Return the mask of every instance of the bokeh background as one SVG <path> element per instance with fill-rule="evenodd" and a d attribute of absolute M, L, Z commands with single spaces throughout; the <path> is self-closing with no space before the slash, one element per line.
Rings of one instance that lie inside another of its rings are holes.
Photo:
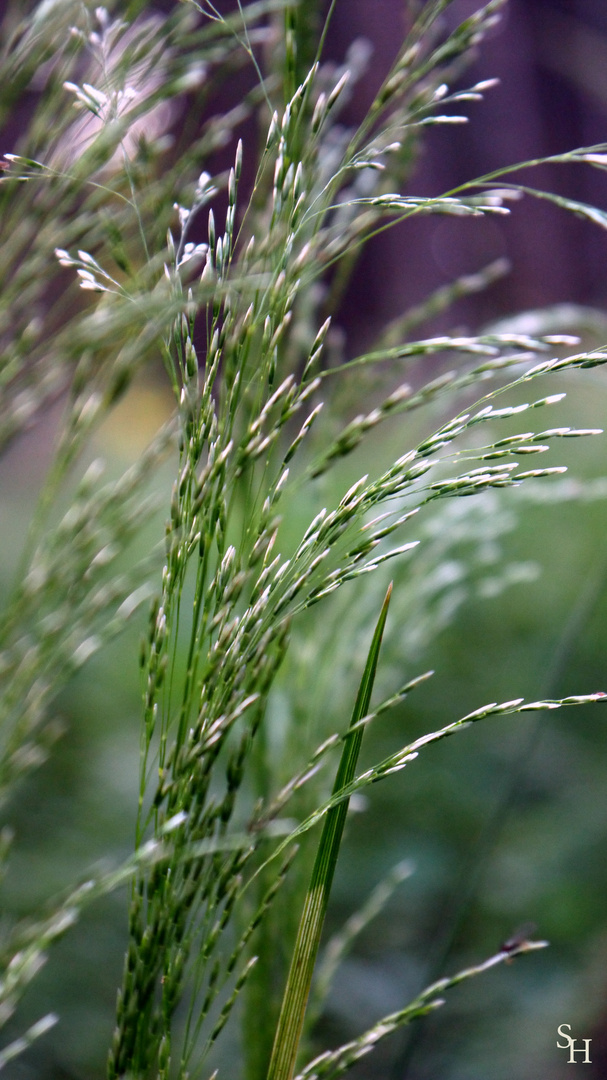
<path fill-rule="evenodd" d="M 430 750 L 415 766 L 373 790 L 373 798 L 351 818 L 330 918 L 335 930 L 393 865 L 410 859 L 412 871 L 342 964 L 319 1034 L 319 1046 L 344 1040 L 401 1004 L 436 977 L 489 956 L 522 924 L 532 922 L 551 947 L 456 989 L 438 1014 L 397 1036 L 356 1069 L 353 1076 L 397 1080 L 554 1080 L 570 1075 L 565 1053 L 556 1048 L 558 1025 L 569 1023 L 575 1036 L 592 1039 L 592 1065 L 584 1065 L 587 1080 L 607 1078 L 607 734 L 605 713 L 598 707 L 491 722 Z M 604 438 L 565 447 L 573 482 L 528 497 L 480 499 L 473 531 L 466 521 L 444 560 L 451 576 L 435 590 L 436 623 L 445 628 L 410 647 L 418 670 L 432 667 L 438 674 L 403 709 L 370 734 L 364 750 L 370 760 L 489 701 L 607 690 L 607 464 Z M 458 274 L 473 274 L 495 260 L 508 260 L 511 269 L 485 291 L 472 294 L 424 326 L 423 335 L 475 331 L 520 313 L 543 311 L 547 329 L 579 331 L 588 345 L 607 340 L 607 233 L 548 205 L 525 198 L 507 219 L 427 218 L 390 231 L 368 247 L 344 299 L 340 322 L 346 354 L 360 353 L 381 326 Z M 472 68 L 461 74 L 461 86 L 496 76 L 501 80 L 481 104 L 468 105 L 470 124 L 429 129 L 410 189 L 433 195 L 507 163 L 598 143 L 607 137 L 607 6 L 599 0 L 512 0 Z M 27 914 L 98 861 L 127 856 L 132 842 L 139 735 L 138 627 L 90 662 L 56 704 L 66 732 L 50 761 L 28 781 L 9 815 L 17 841 L 0 899 L 6 912 Z M 18 1080 L 92 1080 L 103 1075 L 124 944 L 126 897 L 118 894 L 97 905 L 56 949 L 24 1003 L 19 1026 L 53 1008 L 63 1023 L 6 1074 Z M 357 37 L 372 42 L 372 59 L 343 120 L 360 118 L 394 55 L 404 24 L 402 0 L 346 0 L 338 3 L 326 47 L 337 64 Z M 51 411 L 36 431 L 13 447 L 0 466 L 3 587 L 7 585 L 46 464 L 57 418 Z M 137 454 L 169 407 L 160 378 L 152 376 L 129 397 L 99 435 L 96 449 L 116 470 Z M 528 176 L 532 184 L 607 208 L 607 181 L 599 170 L 571 166 L 543 166 Z M 590 372 L 566 384 L 568 406 L 549 421 L 599 427 L 606 421 L 606 376 Z M 453 24 L 477 8 L 476 0 L 455 0 L 444 17 Z M 386 659 L 386 680 L 398 662 L 398 627 L 393 628 Z M 19 136 L 15 120 L 3 135 L 7 150 Z M 223 89 L 213 106 L 224 109 L 230 91 Z"/>

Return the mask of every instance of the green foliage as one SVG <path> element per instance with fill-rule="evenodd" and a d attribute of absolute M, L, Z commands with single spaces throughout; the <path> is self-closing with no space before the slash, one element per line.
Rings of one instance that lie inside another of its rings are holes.
<path fill-rule="evenodd" d="M 3 798 L 14 797 L 24 774 L 42 762 L 59 730 L 50 713 L 61 687 L 152 597 L 140 658 L 143 701 L 134 855 L 116 870 L 94 874 L 45 913 L 11 929 L 3 945 L 0 1020 L 11 1016 L 49 949 L 93 900 L 129 882 L 128 942 L 108 1067 L 109 1079 L 204 1075 L 228 1022 L 244 1024 L 243 1070 L 251 1080 L 338 1076 L 394 1030 L 442 1004 L 442 991 L 544 942 L 523 942 L 438 982 L 348 1044 L 302 1063 L 296 1057 L 349 799 L 411 763 L 428 746 L 483 719 L 603 700 L 602 693 L 491 703 L 410 742 L 356 774 L 362 732 L 432 674 L 401 674 L 458 609 L 461 578 L 474 572 L 474 547 L 488 535 L 487 498 L 563 472 L 564 465 L 528 468 L 527 457 L 548 452 L 555 441 L 599 434 L 596 428 L 552 424 L 542 418 L 565 396 L 551 387 L 562 375 L 607 364 L 607 347 L 577 351 L 578 340 L 549 329 L 410 339 L 412 331 L 459 296 L 490 283 L 502 267 L 456 281 L 385 329 L 374 347 L 355 357 L 343 357 L 333 328 L 348 281 L 370 238 L 417 215 L 505 216 L 522 191 L 606 226 L 602 210 L 502 179 L 541 162 L 514 164 L 434 198 L 404 194 L 425 127 L 459 118 L 437 110 L 480 99 L 490 83 L 452 93 L 447 85 L 499 16 L 503 0 L 491 0 L 449 34 L 440 19 L 448 0 L 416 4 L 402 48 L 361 124 L 351 130 L 339 120 L 359 63 L 354 53 L 339 73 L 323 61 L 324 31 L 313 9 L 277 1 L 248 4 L 225 16 L 210 3 L 177 5 L 166 19 L 132 8 L 122 22 L 100 8 L 42 3 L 22 22 L 15 7 L 7 15 L 3 75 L 22 87 L 38 71 L 39 105 L 1 177 L 3 278 L 0 323 L 6 341 L 1 378 L 0 437 L 7 447 L 57 400 L 62 408 L 53 453 L 10 588 L 0 639 L 1 702 L 0 781 Z M 133 466 L 105 483 L 90 454 L 101 429 L 143 375 L 163 381 L 171 415 Z M 409 647 L 389 660 L 398 678 L 379 705 L 370 705 L 388 600 L 368 646 L 390 569 L 396 582 L 393 609 Z M 244 57 L 256 73 L 240 105 L 225 117 L 205 113 L 212 87 L 242 64 Z M 0 1069 L 53 1024 L 51 1013 L 0 1053 Z M 173 475 L 163 539 L 150 489 L 161 494 L 168 461 Z M 605 168 L 606 145 L 549 159 Z M 192 94 L 181 140 L 168 147 L 165 135 L 186 92 Z M 209 161 L 234 134 L 233 167 L 212 177 Z M 448 577 L 450 546 L 472 546 L 471 566 Z M 339 956 L 381 903 L 381 892 L 328 957 Z M 320 771 L 343 748 L 333 790 Z M 137 543 L 145 523 L 156 532 L 151 555 Z M 519 572 L 510 566 L 487 587 L 497 592 Z M 307 835 L 324 819 L 316 860 Z M 287 976 L 282 950 L 293 959 L 281 1009 L 277 994 Z M 372 468 L 352 483 L 363 449 Z M 350 725 L 351 686 L 364 674 Z M 286 914 L 304 903 L 298 934 Z M 258 128 L 255 136 L 236 137 L 246 120 Z M 396 431 L 398 452 L 382 460 Z M 281 695 L 289 704 L 275 731 Z M 539 396 L 520 398 L 540 378 Z"/>

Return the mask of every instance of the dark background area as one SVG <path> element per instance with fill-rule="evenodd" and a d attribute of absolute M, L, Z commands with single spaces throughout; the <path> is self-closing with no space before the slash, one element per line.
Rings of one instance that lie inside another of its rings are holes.
<path fill-rule="evenodd" d="M 470 123 L 430 129 L 411 185 L 415 193 L 438 194 L 472 178 L 508 164 L 543 157 L 605 141 L 607 123 L 607 6 L 595 0 L 510 0 L 499 23 L 480 47 L 477 62 L 463 73 L 459 84 L 466 87 L 486 78 L 499 78 L 500 84 L 488 92 L 484 102 L 464 106 Z M 371 246 L 350 291 L 347 319 L 352 337 L 366 339 L 375 324 L 393 317 L 410 304 L 419 302 L 429 290 L 461 274 L 475 272 L 494 259 L 508 257 L 516 271 L 484 293 L 465 300 L 458 312 L 463 324 L 473 327 L 512 312 L 564 302 L 605 306 L 607 283 L 605 273 L 605 238 L 601 231 L 550 206 L 527 198 L 517 205 L 509 219 L 487 218 L 472 222 L 454 218 L 421 220 L 392 231 Z M 351 115 L 362 113 L 392 59 L 404 21 L 403 6 L 396 0 L 356 1 L 337 6 L 328 45 L 337 59 L 351 39 L 363 35 L 374 44 L 373 60 L 351 106 Z M 544 166 L 516 178 L 592 204 L 604 205 L 607 185 L 601 172 L 576 166 Z M 456 0 L 444 16 L 452 27 L 478 8 L 474 2 Z M 432 329 L 439 332 L 454 325 L 451 311 Z"/>

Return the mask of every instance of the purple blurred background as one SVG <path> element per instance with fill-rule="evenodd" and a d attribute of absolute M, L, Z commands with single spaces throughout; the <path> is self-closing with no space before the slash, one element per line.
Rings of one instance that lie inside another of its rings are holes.
<path fill-rule="evenodd" d="M 607 4 L 600 0 L 509 0 L 501 20 L 482 45 L 476 63 L 462 74 L 461 86 L 470 86 L 480 79 L 499 77 L 500 85 L 487 92 L 484 103 L 467 103 L 468 125 L 447 125 L 429 130 L 410 189 L 416 194 L 439 194 L 458 183 L 516 161 L 558 153 L 607 140 Z M 448 217 L 420 218 L 395 229 L 371 245 L 351 284 L 347 316 L 349 333 L 364 343 L 375 327 L 426 296 L 428 291 L 463 273 L 473 273 L 494 259 L 507 256 L 514 271 L 485 292 L 466 299 L 432 327 L 437 333 L 457 325 L 471 328 L 507 313 L 564 302 L 588 304 L 605 309 L 607 297 L 607 236 L 597 227 L 542 202 L 526 197 L 506 220 L 494 217 L 476 220 Z M 360 116 L 395 54 L 405 23 L 402 0 L 350 0 L 336 6 L 329 41 L 330 54 L 339 62 L 349 42 L 360 36 L 370 39 L 375 51 L 349 112 Z M 526 183 L 607 208 L 607 176 L 598 170 L 579 165 L 553 165 L 526 172 Z M 444 15 L 451 26 L 478 9 L 478 0 L 455 0 Z"/>

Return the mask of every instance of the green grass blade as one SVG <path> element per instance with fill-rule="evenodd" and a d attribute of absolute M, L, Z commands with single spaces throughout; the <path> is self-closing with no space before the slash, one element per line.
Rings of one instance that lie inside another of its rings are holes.
<path fill-rule="evenodd" d="M 348 800 L 344 800 L 327 813 L 300 921 L 278 1023 L 267 1080 L 292 1080 L 312 978 L 348 808 Z M 333 790 L 334 796 L 353 781 L 364 728 L 356 726 L 368 711 L 392 589 L 391 584 L 385 597 L 371 644 L 352 715 L 350 726 L 355 728 L 345 742 Z"/>

